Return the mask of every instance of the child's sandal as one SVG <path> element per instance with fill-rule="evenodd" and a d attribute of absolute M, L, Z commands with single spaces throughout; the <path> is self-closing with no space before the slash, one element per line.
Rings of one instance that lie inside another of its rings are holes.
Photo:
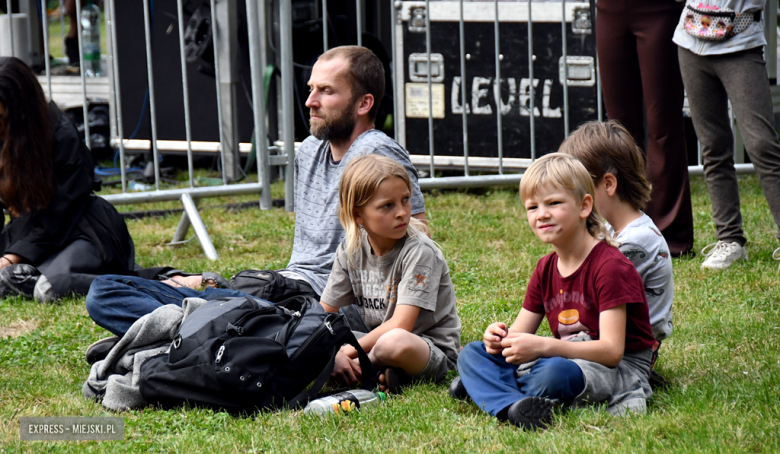
<path fill-rule="evenodd" d="M 412 376 L 405 372 L 403 369 L 395 367 L 387 367 L 379 372 L 377 376 L 377 380 L 379 383 L 379 375 L 384 375 L 384 383 L 380 382 L 380 384 L 385 386 L 385 391 L 394 394 L 401 394 L 403 388 L 411 384 L 413 380 Z"/>

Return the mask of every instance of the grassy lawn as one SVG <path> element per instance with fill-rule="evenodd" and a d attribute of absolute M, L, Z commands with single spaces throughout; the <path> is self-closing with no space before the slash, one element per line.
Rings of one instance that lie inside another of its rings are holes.
<path fill-rule="evenodd" d="M 675 260 L 674 334 L 664 343 L 657 368 L 672 384 L 649 400 L 649 414 L 616 418 L 599 409 L 577 410 L 557 417 L 551 430 L 528 434 L 485 415 L 471 404 L 453 401 L 447 395 L 446 384 L 418 386 L 361 415 L 318 417 L 288 411 L 243 419 L 195 407 L 166 411 L 151 408 L 118 414 L 126 419 L 124 442 L 19 442 L 19 418 L 23 416 L 118 416 L 80 395 L 89 370 L 84 358 L 84 347 L 108 334 L 94 325 L 84 309 L 83 299 L 70 299 L 56 305 L 41 305 L 32 301 L 10 298 L 0 302 L 0 452 L 99 451 L 150 452 L 537 452 L 541 453 L 646 452 L 780 452 L 780 293 L 778 263 L 770 259 L 776 246 L 775 227 L 756 177 L 740 177 L 745 229 L 750 240 L 747 247 L 750 260 L 718 273 L 700 270 L 701 257 Z M 495 320 L 511 321 L 519 310 L 535 262 L 550 250 L 531 233 L 514 188 L 426 193 L 427 212 L 435 237 L 448 260 L 457 295 L 464 344 L 479 339 L 485 326 Z M 214 264 L 205 259 L 196 240 L 177 249 L 166 247 L 178 222 L 178 216 L 128 222 L 140 263 L 146 266 L 167 264 L 194 271 L 212 270 L 228 276 L 244 268 L 277 268 L 286 265 L 292 246 L 294 215 L 280 209 L 231 212 L 217 206 L 228 199 L 203 200 L 201 213 L 221 258 Z M 703 179 L 692 179 L 697 250 L 714 241 L 714 225 Z M 280 184 L 276 184 L 273 195 L 280 197 Z"/>

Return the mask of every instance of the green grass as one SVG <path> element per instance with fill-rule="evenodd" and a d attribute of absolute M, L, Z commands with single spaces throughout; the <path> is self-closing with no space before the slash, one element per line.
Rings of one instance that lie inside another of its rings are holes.
<path fill-rule="evenodd" d="M 9 298 L 0 302 L 0 328 L 28 321 L 34 328 L 17 337 L 0 339 L 0 451 L 237 452 L 536 452 L 540 453 L 645 452 L 780 452 L 780 303 L 780 274 L 771 256 L 776 245 L 776 230 L 756 177 L 739 177 L 749 259 L 719 273 L 700 270 L 701 257 L 675 260 L 674 333 L 664 344 L 657 368 L 672 384 L 649 400 L 648 414 L 616 418 L 596 409 L 578 410 L 556 417 L 554 427 L 542 433 L 525 433 L 485 415 L 472 405 L 449 399 L 445 384 L 421 385 L 369 411 L 344 417 L 313 417 L 297 412 L 271 413 L 243 419 L 204 409 L 186 408 L 164 411 L 152 408 L 117 414 L 126 418 L 124 442 L 19 442 L 20 416 L 114 416 L 96 403 L 83 398 L 80 391 L 89 369 L 83 358 L 86 345 L 108 334 L 90 321 L 81 299 L 70 299 L 56 305 L 40 305 L 29 300 Z M 448 260 L 457 295 L 464 343 L 479 339 L 486 324 L 496 320 L 510 321 L 519 310 L 529 277 L 538 258 L 550 250 L 531 234 L 514 188 L 485 191 L 426 193 L 427 212 L 435 237 Z M 202 201 L 202 215 L 222 260 L 212 263 L 205 259 L 196 241 L 176 249 L 167 248 L 179 216 L 127 222 L 137 246 L 139 262 L 146 266 L 168 264 L 191 270 L 214 270 L 227 276 L 244 268 L 273 268 L 285 266 L 292 247 L 294 215 L 283 210 L 227 212 L 217 205 L 237 200 L 215 199 Z M 715 239 L 706 189 L 701 178 L 692 179 L 697 251 Z M 281 197 L 281 184 L 274 185 L 274 197 Z M 122 207 L 142 210 L 150 206 Z"/>

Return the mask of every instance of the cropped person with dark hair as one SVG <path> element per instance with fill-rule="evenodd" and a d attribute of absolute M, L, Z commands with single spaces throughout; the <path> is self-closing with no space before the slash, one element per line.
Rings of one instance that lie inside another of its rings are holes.
<path fill-rule="evenodd" d="M 109 203 L 93 194 L 93 190 L 99 186 L 99 180 L 95 179 L 91 154 L 80 138 L 75 128 L 53 104 L 47 104 L 39 82 L 31 70 L 19 58 L 0 58 L 0 202 L 11 219 L 0 235 L 0 297 L 18 294 L 35 298 L 41 302 L 48 302 L 69 294 L 86 294 L 96 275 L 107 273 L 124 274 L 132 273 L 134 268 L 134 247 L 123 219 Z"/>

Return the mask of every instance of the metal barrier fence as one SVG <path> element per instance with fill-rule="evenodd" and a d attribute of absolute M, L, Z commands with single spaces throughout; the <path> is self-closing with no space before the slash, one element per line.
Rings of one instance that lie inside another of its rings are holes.
<path fill-rule="evenodd" d="M 429 177 L 419 179 L 423 189 L 515 184 L 521 179 L 521 171 L 539 155 L 539 122 L 553 118 L 562 125 L 556 140 L 563 141 L 573 125 L 570 89 L 590 86 L 594 93 L 592 117 L 604 119 L 597 55 L 571 55 L 568 43 L 592 40 L 595 8 L 586 1 L 438 1 L 395 1 L 390 8 L 391 62 L 394 97 L 392 109 L 395 139 L 408 148 L 407 135 L 412 129 L 415 116 L 427 123 L 427 155 L 411 153 L 413 164 L 428 169 Z M 121 86 L 114 0 L 105 2 L 108 83 L 112 120 L 112 143 L 118 147 L 122 193 L 103 197 L 114 205 L 181 200 L 185 210 L 173 241 L 181 241 L 191 223 L 208 258 L 218 258 L 195 205 L 199 198 L 258 193 L 261 209 L 271 208 L 270 185 L 271 165 L 284 166 L 285 208 L 292 211 L 295 149 L 294 122 L 293 4 L 289 1 L 278 1 L 278 21 L 268 13 L 269 0 L 246 0 L 253 119 L 256 141 L 257 183 L 228 184 L 226 161 L 251 148 L 249 144 L 239 144 L 235 132 L 225 125 L 232 124 L 234 112 L 222 102 L 225 92 L 220 79 L 224 65 L 231 65 L 224 53 L 233 23 L 228 8 L 236 6 L 228 0 L 209 0 L 213 43 L 220 144 L 193 142 L 185 49 L 183 0 L 176 0 L 183 97 L 182 113 L 186 134 L 185 143 L 158 140 L 152 52 L 151 13 L 153 0 L 143 0 L 144 26 L 151 139 L 128 141 L 123 130 Z M 453 115 L 460 114 L 459 154 L 437 155 L 441 133 L 434 127 L 444 106 L 444 61 L 433 47 L 432 23 L 457 24 L 457 35 L 449 38 L 451 47 L 456 49 L 460 75 L 452 77 L 451 108 Z M 267 47 L 266 30 L 277 22 L 279 31 L 281 120 L 279 156 L 271 156 L 266 142 L 268 114 L 265 108 L 263 78 Z M 155 190 L 143 193 L 128 192 L 125 158 L 127 147 L 152 150 Z M 188 166 L 188 188 L 160 189 L 159 158 L 160 149 L 186 149 Z M 487 31 L 482 46 L 492 45 L 492 77 L 473 77 L 471 104 L 468 99 L 466 76 L 482 68 L 467 47 L 471 42 L 465 30 L 476 22 L 492 28 L 492 37 Z M 223 185 L 213 187 L 194 187 L 193 150 L 219 151 L 223 172 Z M 520 127 L 527 129 L 527 157 L 506 157 L 508 127 L 503 117 L 517 101 L 519 117 L 529 117 Z M 495 109 L 495 147 L 484 156 L 475 156 L 476 143 L 469 138 L 469 126 Z M 768 0 L 767 18 L 768 56 L 770 77 L 776 78 L 776 24 L 777 0 Z M 543 53 L 557 54 L 562 106 L 552 108 L 554 77 L 550 78 L 550 61 L 539 63 L 536 58 Z M 560 50 L 534 42 L 535 32 L 560 21 Z M 502 36 L 526 27 L 525 37 L 514 35 L 515 42 L 525 39 L 527 63 L 508 62 L 510 57 L 523 52 L 502 42 Z M 355 0 L 357 43 L 362 46 L 366 1 L 376 1 L 377 12 L 383 0 Z M 88 87 L 92 81 L 81 70 L 81 91 L 86 137 L 90 137 L 88 114 Z M 329 27 L 328 0 L 321 0 L 319 7 L 323 33 L 323 52 L 329 48 Z M 512 69 L 516 66 L 527 66 L 518 91 L 516 77 L 507 77 L 502 66 Z M 423 41 L 413 33 L 424 34 L 424 53 L 406 55 L 413 41 Z M 436 177 L 436 169 L 444 167 L 462 169 L 463 176 Z M 45 56 L 49 54 L 48 20 L 39 0 L 42 13 Z M 85 68 L 81 24 L 77 20 L 80 68 Z M 47 94 L 52 99 L 52 79 L 49 59 L 45 58 Z M 537 86 L 545 74 L 541 107 L 537 103 Z M 697 165 L 689 167 L 690 174 L 702 174 L 700 153 Z M 752 164 L 737 164 L 737 172 L 752 172 Z M 488 97 L 489 86 L 493 86 L 494 103 L 479 104 Z M 10 42 L 13 53 L 13 20 L 9 20 Z M 776 106 L 780 105 L 780 93 L 772 88 Z M 81 17 L 81 3 L 76 0 L 77 16 Z M 504 85 L 507 84 L 508 102 L 504 104 Z M 6 0 L 10 12 L 11 0 Z"/>

